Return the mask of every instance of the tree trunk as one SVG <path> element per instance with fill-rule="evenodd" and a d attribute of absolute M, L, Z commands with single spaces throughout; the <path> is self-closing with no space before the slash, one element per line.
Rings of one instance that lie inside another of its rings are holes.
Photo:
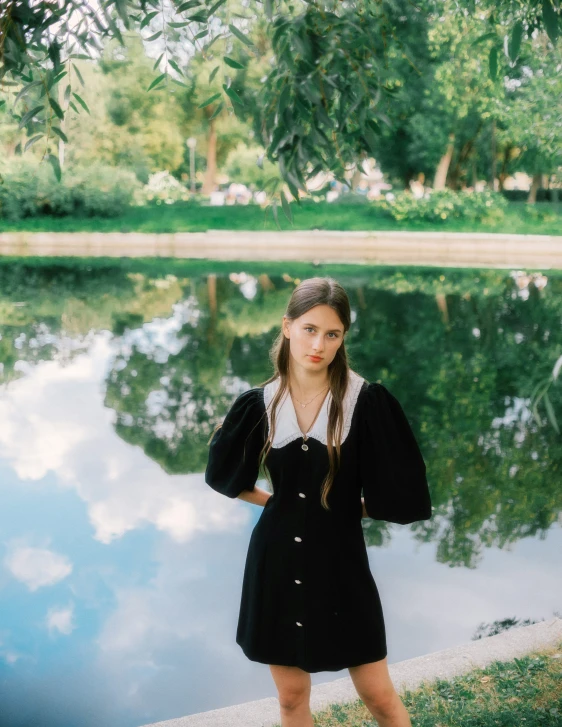
<path fill-rule="evenodd" d="M 492 122 L 491 139 L 491 176 L 490 185 L 492 190 L 495 190 L 496 186 L 496 167 L 497 163 L 496 156 L 497 153 L 496 148 L 496 123 L 495 118 Z"/>
<path fill-rule="evenodd" d="M 217 136 L 215 124 L 215 119 L 209 119 L 209 129 L 207 139 L 207 155 L 206 157 L 207 165 L 202 188 L 202 194 L 209 195 L 215 188 L 215 181 L 217 169 Z"/>
<path fill-rule="evenodd" d="M 474 145 L 480 130 L 480 124 L 476 130 L 476 134 L 463 145 L 457 155 L 455 166 L 449 168 L 448 185 L 451 189 L 458 190 L 462 179 L 465 174 L 465 164 L 473 152 Z"/>
<path fill-rule="evenodd" d="M 536 201 L 537 192 L 540 186 L 542 175 L 539 173 L 533 175 L 532 182 L 529 193 L 527 201 L 530 204 L 534 204 Z"/>
<path fill-rule="evenodd" d="M 454 141 L 455 137 L 454 134 L 450 134 L 447 148 L 438 165 L 435 175 L 433 188 L 436 190 L 441 190 L 445 188 L 449 168 L 452 158 L 454 150 Z"/>
<path fill-rule="evenodd" d="M 513 147 L 508 143 L 503 150 L 502 163 L 500 171 L 498 177 L 498 187 L 499 191 L 503 191 L 506 178 L 507 178 L 507 167 L 510 160 Z"/>

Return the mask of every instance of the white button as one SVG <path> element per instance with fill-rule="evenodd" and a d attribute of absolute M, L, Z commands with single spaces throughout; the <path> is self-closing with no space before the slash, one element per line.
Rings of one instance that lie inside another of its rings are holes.
<path fill-rule="evenodd" d="M 301 623 L 297 621 L 296 623 L 298 626 L 302 626 L 302 623 Z"/>
<path fill-rule="evenodd" d="M 306 496 L 305 494 L 301 492 L 300 494 L 299 492 L 299 496 L 302 498 L 305 498 Z"/>
<path fill-rule="evenodd" d="M 300 584 L 302 583 L 300 580 L 296 579 L 295 578 L 295 583 Z"/>
<path fill-rule="evenodd" d="M 297 536 L 297 537 L 294 538 L 295 541 L 300 542 L 302 541 L 302 538 L 301 538 Z"/>

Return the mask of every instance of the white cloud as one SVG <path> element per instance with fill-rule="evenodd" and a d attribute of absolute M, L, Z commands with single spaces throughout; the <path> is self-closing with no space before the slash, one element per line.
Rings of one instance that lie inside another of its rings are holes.
<path fill-rule="evenodd" d="M 107 544 L 130 531 L 151 524 L 178 543 L 189 542 L 200 532 L 219 531 L 236 531 L 247 526 L 251 509 L 213 491 L 205 482 L 202 473 L 170 476 L 140 448 L 123 441 L 116 433 L 114 427 L 115 412 L 104 405 L 101 388 L 114 353 L 111 341 L 105 333 L 95 337 L 89 350 L 63 366 L 56 362 L 42 362 L 32 367 L 25 377 L 10 383 L 0 400 L 0 458 L 12 467 L 22 481 L 38 481 L 54 471 L 58 486 L 74 490 L 86 504 L 95 539 Z"/>
<path fill-rule="evenodd" d="M 57 631 L 66 635 L 70 634 L 74 629 L 76 627 L 74 623 L 74 608 L 72 604 L 71 606 L 60 608 L 53 608 L 49 609 L 46 619 L 46 622 L 49 632 Z"/>
<path fill-rule="evenodd" d="M 41 587 L 52 585 L 67 577 L 72 571 L 72 565 L 66 556 L 56 553 L 48 549 L 24 546 L 16 546 L 10 551 L 3 562 L 15 579 L 24 583 L 30 591 L 34 591 Z"/>

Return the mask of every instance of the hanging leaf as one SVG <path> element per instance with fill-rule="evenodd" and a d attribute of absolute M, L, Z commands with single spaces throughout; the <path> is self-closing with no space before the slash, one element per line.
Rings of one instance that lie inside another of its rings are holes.
<path fill-rule="evenodd" d="M 211 120 L 215 118 L 221 112 L 224 107 L 224 101 L 221 101 L 221 102 L 217 107 L 213 113 L 209 118 L 208 120 Z"/>
<path fill-rule="evenodd" d="M 280 196 L 281 196 L 281 202 L 283 211 L 288 220 L 292 226 L 293 222 L 292 213 L 290 204 L 286 198 L 286 197 L 282 189 Z"/>
<path fill-rule="evenodd" d="M 212 71 L 209 77 L 209 85 L 213 81 L 216 75 L 219 70 L 220 66 L 216 66 Z"/>
<path fill-rule="evenodd" d="M 72 94 L 88 114 L 90 114 L 90 111 L 86 103 L 77 93 L 73 92 Z"/>
<path fill-rule="evenodd" d="M 200 0 L 188 0 L 187 2 L 183 3 L 177 8 L 177 13 L 181 13 L 188 9 L 195 7 L 202 5 L 201 4 Z"/>
<path fill-rule="evenodd" d="M 222 96 L 223 95 L 219 92 L 214 94 L 210 97 L 200 104 L 199 104 L 197 108 L 204 108 L 212 103 Z"/>
<path fill-rule="evenodd" d="M 147 91 L 149 91 L 159 84 L 162 80 L 166 78 L 167 74 L 165 73 L 161 73 L 157 78 L 153 80 L 147 89 Z"/>
<path fill-rule="evenodd" d="M 52 130 L 66 143 L 68 143 L 68 139 L 64 132 L 58 127 L 54 126 L 52 126 Z"/>
<path fill-rule="evenodd" d="M 160 37 L 161 36 L 163 31 L 161 30 L 158 31 L 149 37 L 144 39 L 145 41 L 150 42 Z"/>
<path fill-rule="evenodd" d="M 143 19 L 140 24 L 140 29 L 142 29 L 148 25 L 153 18 L 157 15 L 158 15 L 158 11 L 154 11 L 146 15 Z"/>
<path fill-rule="evenodd" d="M 35 107 L 26 113 L 21 119 L 18 125 L 18 129 L 22 129 L 28 122 L 42 110 L 44 109 L 44 105 L 40 105 Z"/>
<path fill-rule="evenodd" d="M 477 45 L 490 39 L 496 39 L 498 35 L 494 32 L 488 32 L 476 38 L 470 45 L 470 47 L 476 46 Z"/>
<path fill-rule="evenodd" d="M 42 134 L 38 134 L 27 141 L 24 148 L 24 152 L 41 138 L 45 135 Z"/>
<path fill-rule="evenodd" d="M 243 101 L 242 100 L 235 91 L 231 87 L 227 87 L 225 83 L 222 86 L 224 90 L 231 100 L 236 103 L 242 106 L 244 105 Z"/>
<path fill-rule="evenodd" d="M 48 160 L 52 167 L 56 177 L 59 182 L 61 181 L 61 170 L 59 161 L 58 157 L 52 154 L 48 154 Z"/>
<path fill-rule="evenodd" d="M 50 96 L 47 96 L 47 98 L 51 107 L 55 112 L 55 113 L 60 120 L 64 119 L 64 114 L 60 106 L 56 100 Z"/>
<path fill-rule="evenodd" d="M 249 47 L 253 49 L 254 45 L 235 25 L 229 24 L 229 28 L 234 35 L 245 44 Z"/>
<path fill-rule="evenodd" d="M 559 428 L 554 409 L 547 392 L 544 395 L 544 399 L 547 415 L 553 427 L 558 434 L 560 434 Z"/>
<path fill-rule="evenodd" d="M 207 14 L 208 16 L 209 17 L 214 14 L 219 7 L 223 5 L 226 1 L 227 0 L 217 0 L 217 1 L 209 10 Z"/>
<path fill-rule="evenodd" d="M 178 65 L 177 62 L 170 58 L 169 63 L 170 65 L 179 75 L 183 76 L 185 75 Z"/>
<path fill-rule="evenodd" d="M 519 53 L 522 37 L 523 31 L 523 27 L 521 21 L 518 21 L 513 27 L 511 35 L 508 46 L 509 57 L 511 61 L 515 61 Z"/>
<path fill-rule="evenodd" d="M 237 61 L 227 56 L 225 56 L 223 60 L 229 66 L 235 69 L 244 69 L 244 66 Z"/>
<path fill-rule="evenodd" d="M 281 230 L 281 228 L 278 217 L 277 202 L 273 201 L 271 207 L 272 205 L 272 212 L 276 225 L 279 230 Z"/>
<path fill-rule="evenodd" d="M 495 81 L 497 77 L 498 63 L 498 52 L 496 47 L 492 47 L 490 51 L 489 56 L 489 74 L 491 79 Z"/>
<path fill-rule="evenodd" d="M 14 107 L 20 99 L 32 88 L 42 84 L 44 82 L 41 80 L 37 80 L 30 83 L 22 88 L 19 92 L 14 99 L 13 103 Z"/>
<path fill-rule="evenodd" d="M 154 64 L 152 70 L 155 70 L 159 65 L 164 55 L 164 53 L 162 53 L 158 58 Z"/>
<path fill-rule="evenodd" d="M 548 35 L 552 43 L 555 44 L 558 37 L 558 16 L 552 4 L 551 0 L 542 0 L 542 11 L 543 21 Z"/>

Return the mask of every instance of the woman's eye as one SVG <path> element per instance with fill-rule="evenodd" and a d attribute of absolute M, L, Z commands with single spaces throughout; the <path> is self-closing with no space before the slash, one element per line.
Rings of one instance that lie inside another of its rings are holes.
<path fill-rule="evenodd" d="M 311 327 L 305 327 L 305 330 L 308 331 L 312 331 L 315 330 Z M 330 335 L 335 338 L 337 338 L 337 334 L 330 332 L 329 336 Z"/>

